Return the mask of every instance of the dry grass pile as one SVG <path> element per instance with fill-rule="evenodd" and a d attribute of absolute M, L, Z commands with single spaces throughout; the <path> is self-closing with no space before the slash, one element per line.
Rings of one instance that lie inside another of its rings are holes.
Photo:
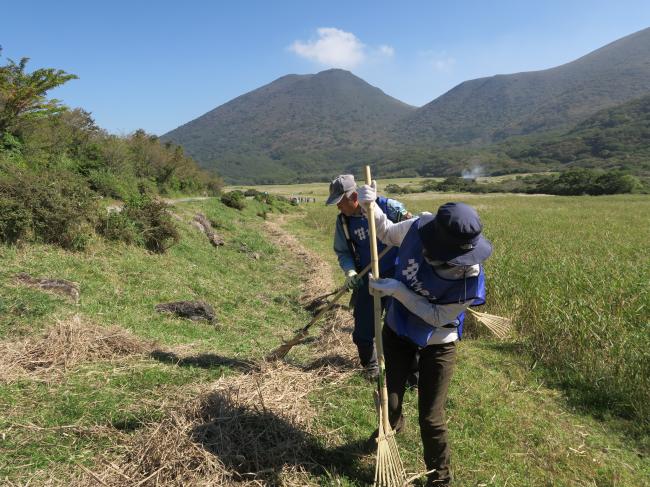
<path fill-rule="evenodd" d="M 86 470 L 77 480 L 77 485 L 210 486 L 264 486 L 268 485 L 297 486 L 317 485 L 313 479 L 324 473 L 323 444 L 330 441 L 324 432 L 315 430 L 314 421 L 316 414 L 308 398 L 326 384 L 330 386 L 344 380 L 356 369 L 356 355 L 349 336 L 352 329 L 352 318 L 348 311 L 336 309 L 328 314 L 321 326 L 321 333 L 310 344 L 311 363 L 298 367 L 281 362 L 265 363 L 246 368 L 247 373 L 223 378 L 217 381 L 210 391 L 169 412 L 164 420 L 143 429 L 126 444 L 99 461 L 93 472 Z M 267 230 L 272 239 L 302 260 L 309 273 L 303 288 L 302 304 L 306 304 L 334 287 L 328 265 L 272 222 L 267 222 Z"/>
<path fill-rule="evenodd" d="M 61 321 L 46 331 L 44 335 L 36 339 L 30 338 L 17 342 L 0 342 L 0 382 L 11 382 L 27 375 L 36 377 L 52 373 L 63 372 L 67 369 L 81 363 L 98 360 L 108 360 L 120 357 L 146 353 L 152 351 L 152 345 L 134 336 L 125 330 L 117 327 L 106 328 L 86 323 L 78 315 L 66 321 Z"/>
<path fill-rule="evenodd" d="M 162 422 L 152 425 L 135 439 L 120 462 L 107 463 L 102 472 L 87 472 L 79 482 L 84 485 L 164 485 L 168 486 L 203 485 L 309 485 L 309 471 L 323 472 L 317 461 L 319 446 L 311 431 L 312 418 L 316 415 L 307 398 L 323 381 L 326 370 L 305 372 L 284 364 L 277 364 L 254 373 L 219 379 L 212 391 L 171 412 Z"/>

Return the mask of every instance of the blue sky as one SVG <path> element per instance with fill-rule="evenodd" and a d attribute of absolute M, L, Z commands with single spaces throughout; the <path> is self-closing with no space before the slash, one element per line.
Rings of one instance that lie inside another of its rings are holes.
<path fill-rule="evenodd" d="M 57 67 L 80 77 L 51 93 L 69 105 L 91 111 L 99 125 L 113 133 L 126 134 L 138 128 L 160 135 L 240 95 L 290 73 L 314 73 L 332 67 L 344 67 L 390 95 L 415 106 L 422 106 L 465 80 L 492 75 L 549 68 L 570 61 L 619 38 L 650 26 L 650 0 L 538 1 L 406 1 L 399 2 L 367 1 L 183 1 L 32 1 L 0 0 L 0 43 L 5 58 L 31 57 L 30 68 Z"/>

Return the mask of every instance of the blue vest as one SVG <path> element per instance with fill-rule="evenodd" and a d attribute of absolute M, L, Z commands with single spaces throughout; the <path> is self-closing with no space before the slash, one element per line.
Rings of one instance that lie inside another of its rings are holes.
<path fill-rule="evenodd" d="M 400 246 L 396 264 L 394 278 L 402 282 L 412 291 L 427 298 L 432 304 L 439 305 L 462 302 L 473 300 L 472 306 L 480 305 L 485 303 L 485 278 L 482 266 L 479 275 L 456 280 L 444 279 L 437 274 L 431 265 L 426 262 L 423 255 L 423 248 L 418 231 L 419 218 L 411 226 Z M 389 301 L 386 322 L 398 335 L 406 337 L 420 347 L 425 347 L 434 331 L 434 327 L 409 311 L 401 302 L 394 298 Z M 452 326 L 457 326 L 458 336 L 462 335 L 464 312 L 457 316 Z"/>
<path fill-rule="evenodd" d="M 347 217 L 350 238 L 353 243 L 359 258 L 359 263 L 361 268 L 365 268 L 371 262 L 371 258 L 368 221 L 366 217 Z M 393 269 L 397 255 L 398 249 L 394 248 L 387 253 L 380 261 L 380 274 L 383 276 Z M 385 214 L 388 215 L 387 198 L 383 197 L 378 197 L 376 202 Z M 377 240 L 377 249 L 379 254 L 386 246 L 378 240 Z"/>

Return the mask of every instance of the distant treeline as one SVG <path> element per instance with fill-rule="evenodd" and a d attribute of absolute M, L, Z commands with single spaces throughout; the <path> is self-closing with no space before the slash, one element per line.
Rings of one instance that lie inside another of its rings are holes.
<path fill-rule="evenodd" d="M 124 201 L 133 207 L 162 211 L 153 201 L 157 195 L 194 194 L 218 194 L 223 186 L 221 178 L 202 169 L 178 147 L 160 143 L 157 137 L 140 130 L 128 136 L 111 135 L 97 126 L 89 113 L 81 109 L 71 109 L 45 96 L 48 91 L 77 77 L 60 70 L 38 69 L 30 73 L 26 70 L 28 59 L 24 58 L 17 62 L 10 60 L 0 67 L 0 241 L 11 242 L 22 240 L 51 242 L 69 248 L 81 248 L 95 226 L 102 228 L 98 200 L 104 197 Z M 130 222 L 144 232 L 146 225 Z M 160 242 L 152 247 L 158 251 L 164 243 Z M 150 215 L 155 221 L 163 215 Z"/>
<path fill-rule="evenodd" d="M 386 185 L 386 192 L 396 194 L 433 191 L 452 192 L 487 193 L 520 193 L 562 195 L 568 196 L 577 195 L 598 195 L 632 193 L 649 193 L 650 189 L 637 177 L 621 171 L 608 171 L 576 168 L 557 174 L 544 175 L 546 174 L 524 175 L 495 182 L 479 182 L 475 179 L 458 177 L 450 177 L 441 181 L 427 180 L 420 186 L 401 186 L 394 184 Z"/>

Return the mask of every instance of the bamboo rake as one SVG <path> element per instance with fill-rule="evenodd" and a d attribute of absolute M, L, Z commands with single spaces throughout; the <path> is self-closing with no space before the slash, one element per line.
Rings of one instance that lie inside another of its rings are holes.
<path fill-rule="evenodd" d="M 374 302 L 375 341 L 379 368 L 378 385 L 380 397 L 379 408 L 379 422 L 377 442 L 377 453 L 374 483 L 374 487 L 402 487 L 407 479 L 395 438 L 395 434 L 390 425 L 388 413 L 388 396 L 385 379 L 385 364 L 382 335 L 381 297 L 373 294 Z M 370 234 L 371 262 L 372 272 L 376 279 L 379 275 L 379 259 L 377 254 L 376 229 L 374 218 L 374 202 L 368 206 L 368 219 Z M 372 185 L 370 166 L 365 166 L 366 180 L 367 185 Z"/>
<path fill-rule="evenodd" d="M 509 333 L 511 329 L 512 323 L 511 319 L 477 311 L 471 308 L 466 309 L 476 320 L 487 328 L 497 337 L 501 339 L 505 338 Z"/>

